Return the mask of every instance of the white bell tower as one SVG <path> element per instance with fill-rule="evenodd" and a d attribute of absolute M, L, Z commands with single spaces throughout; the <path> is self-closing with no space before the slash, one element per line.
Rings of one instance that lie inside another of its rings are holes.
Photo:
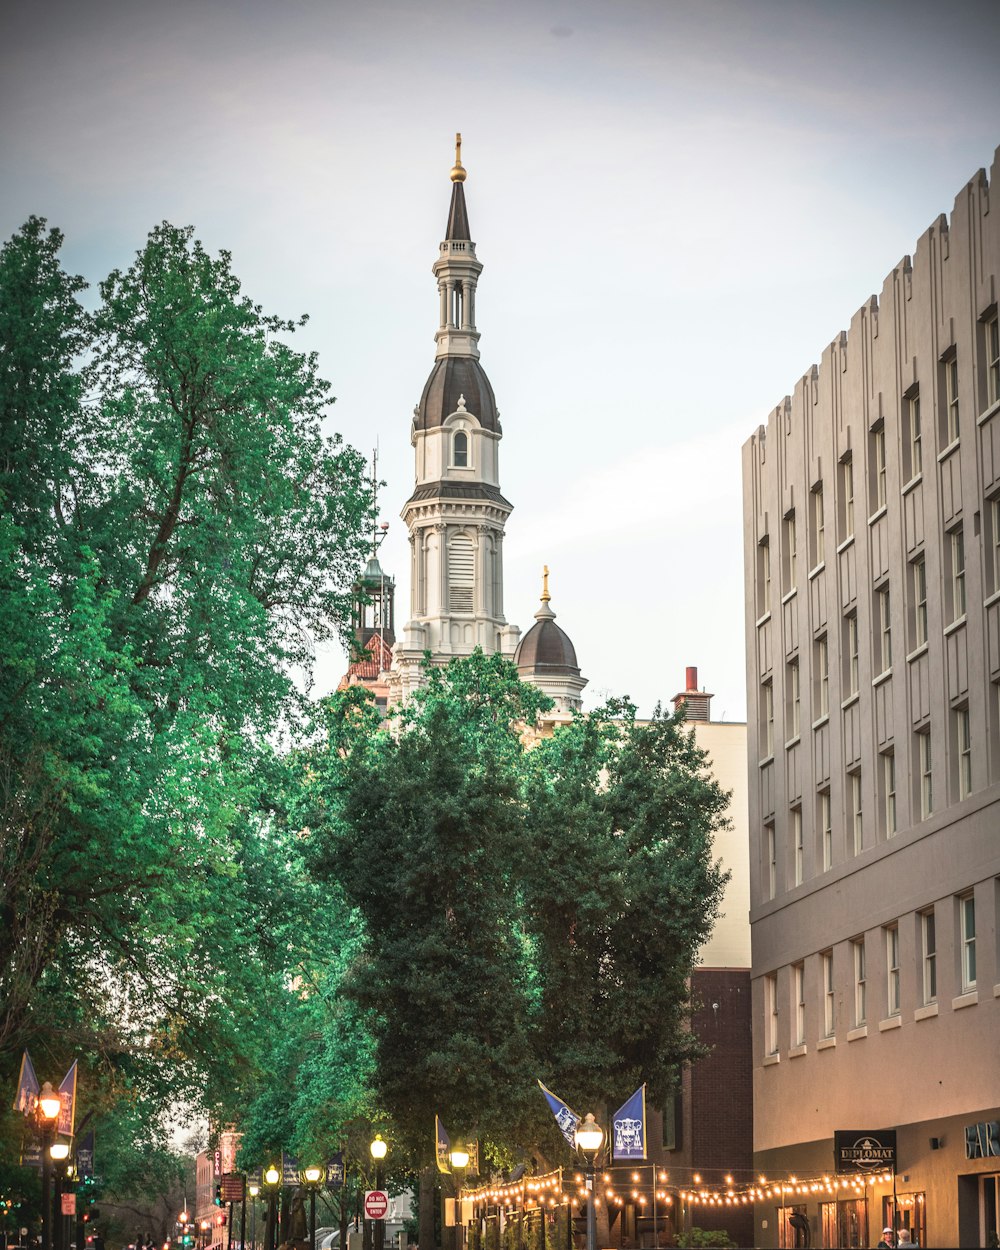
<path fill-rule="evenodd" d="M 461 135 L 457 136 L 448 225 L 433 270 L 438 285 L 439 325 L 435 334 L 436 359 L 413 417 L 410 440 L 415 450 L 415 487 L 401 514 L 408 528 L 411 547 L 411 593 L 409 617 L 393 650 L 396 694 L 405 699 L 421 682 L 420 664 L 427 651 L 437 663 L 469 654 L 478 646 L 486 653 L 500 652 L 512 658 L 519 639 L 518 627 L 508 625 L 504 615 L 502 552 L 505 522 L 513 508 L 499 490 L 498 451 L 502 433 L 492 387 L 480 363 L 475 315 L 476 286 L 482 269 L 470 236 L 463 186 L 467 174 L 461 163 Z"/>

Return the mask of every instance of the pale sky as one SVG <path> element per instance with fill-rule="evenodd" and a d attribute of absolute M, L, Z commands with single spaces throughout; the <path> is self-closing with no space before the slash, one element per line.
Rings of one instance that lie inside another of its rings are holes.
<path fill-rule="evenodd" d="M 408 616 L 409 550 L 399 512 L 414 485 L 409 420 L 433 361 L 438 298 L 430 271 L 446 221 L 455 130 L 462 131 L 469 222 L 484 269 L 476 301 L 481 350 L 502 413 L 501 488 L 514 505 L 505 543 L 507 618 L 527 630 L 538 605 L 542 564 L 551 566 L 552 605 L 576 646 L 591 704 L 604 694 L 631 694 L 644 714 L 682 688 L 685 665 L 697 665 L 717 718 L 745 718 L 740 447 L 916 241 L 1000 144 L 1000 3 L 630 0 L 413 2 L 316 0 L 7 0 L 0 9 L 0 233 L 5 239 L 33 212 L 66 232 L 65 266 L 94 282 L 128 262 L 158 220 L 193 225 L 209 249 L 229 248 L 246 291 L 269 312 L 312 317 L 297 346 L 315 350 L 338 398 L 330 424 L 364 453 L 380 445 L 383 517 L 391 523 L 381 562 L 397 579 L 397 621 Z M 320 687 L 335 686 L 345 659 L 334 649 L 321 657 Z"/>

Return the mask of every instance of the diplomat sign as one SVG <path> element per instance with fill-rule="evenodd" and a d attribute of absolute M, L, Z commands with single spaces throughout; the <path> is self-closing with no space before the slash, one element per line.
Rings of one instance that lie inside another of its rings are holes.
<path fill-rule="evenodd" d="M 854 1131 L 838 1131 L 834 1132 L 835 1170 L 839 1174 L 896 1170 L 896 1130 L 884 1130 L 870 1131 L 858 1130 Z"/>

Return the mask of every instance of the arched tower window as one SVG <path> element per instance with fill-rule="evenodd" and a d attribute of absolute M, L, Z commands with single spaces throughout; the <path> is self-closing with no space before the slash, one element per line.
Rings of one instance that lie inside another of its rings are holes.
<path fill-rule="evenodd" d="M 452 291 L 452 324 L 459 328 L 464 324 L 463 319 L 463 304 L 464 292 L 461 283 L 455 282 Z"/>
<path fill-rule="evenodd" d="M 475 553 L 472 538 L 465 533 L 456 533 L 451 536 L 448 543 L 448 608 L 450 612 L 472 613 L 474 609 Z"/>
<path fill-rule="evenodd" d="M 463 430 L 459 430 L 454 434 L 453 445 L 453 465 L 456 467 L 468 467 L 468 436 Z"/>

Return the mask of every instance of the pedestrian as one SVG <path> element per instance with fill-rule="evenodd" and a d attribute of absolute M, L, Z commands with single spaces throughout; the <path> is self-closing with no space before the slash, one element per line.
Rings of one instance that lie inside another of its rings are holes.
<path fill-rule="evenodd" d="M 911 1232 L 908 1228 L 904 1227 L 899 1230 L 897 1238 L 897 1247 L 912 1247 L 916 1244 L 911 1238 Z"/>
<path fill-rule="evenodd" d="M 895 1242 L 893 1235 L 893 1229 L 887 1226 L 883 1229 L 881 1238 L 877 1245 L 877 1250 L 894 1250 Z"/>

